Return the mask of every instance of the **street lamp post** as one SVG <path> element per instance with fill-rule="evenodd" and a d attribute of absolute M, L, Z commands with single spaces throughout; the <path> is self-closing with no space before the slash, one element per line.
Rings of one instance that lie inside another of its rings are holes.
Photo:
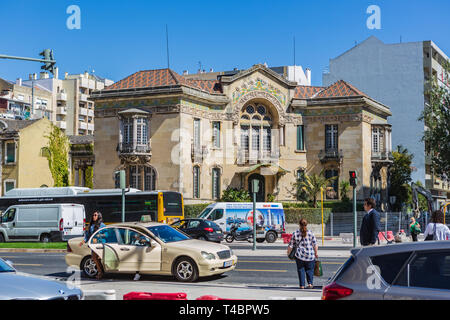
<path fill-rule="evenodd" d="M 256 195 L 259 191 L 259 181 L 255 179 L 256 180 L 252 180 L 252 184 L 253 204 L 253 246 L 252 250 L 255 251 L 256 249 L 256 221 L 257 217 L 256 212 Z"/>

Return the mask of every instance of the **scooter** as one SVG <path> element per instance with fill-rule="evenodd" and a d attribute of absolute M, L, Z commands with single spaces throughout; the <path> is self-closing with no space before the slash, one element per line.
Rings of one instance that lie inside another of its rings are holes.
<path fill-rule="evenodd" d="M 226 242 L 231 243 L 235 240 L 238 241 L 244 241 L 253 242 L 253 232 L 254 231 L 250 230 L 237 231 L 240 225 L 241 224 L 234 224 L 230 226 L 230 231 L 225 237 Z"/>

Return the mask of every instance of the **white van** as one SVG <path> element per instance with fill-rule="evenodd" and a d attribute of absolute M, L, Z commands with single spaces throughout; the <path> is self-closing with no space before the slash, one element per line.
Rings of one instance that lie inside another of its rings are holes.
<path fill-rule="evenodd" d="M 29 205 L 17 205 L 11 206 L 1 215 L 0 226 L 0 242 L 9 241 L 38 241 L 45 242 L 66 240 L 76 237 L 80 237 L 84 235 L 84 228 L 86 216 L 84 206 L 77 204 L 31 204 Z"/>
<path fill-rule="evenodd" d="M 219 225 L 224 233 L 228 233 L 232 224 L 240 224 L 238 231 L 244 230 L 253 229 L 253 203 L 240 203 L 221 202 L 212 204 L 207 207 L 200 213 L 199 218 L 210 219 Z M 257 230 L 256 234 L 257 242 L 264 242 L 265 239 L 268 243 L 273 243 L 285 231 L 285 216 L 283 207 L 281 203 L 256 203 L 256 226 Z"/>

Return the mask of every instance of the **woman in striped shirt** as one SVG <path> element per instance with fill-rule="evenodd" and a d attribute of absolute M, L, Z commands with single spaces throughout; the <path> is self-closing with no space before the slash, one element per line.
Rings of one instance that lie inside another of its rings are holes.
<path fill-rule="evenodd" d="M 313 286 L 313 281 L 315 261 L 318 257 L 318 247 L 316 239 L 314 235 L 311 231 L 307 229 L 307 223 L 306 219 L 301 219 L 299 223 L 300 228 L 292 234 L 291 240 L 288 247 L 288 255 L 293 249 L 295 244 L 296 250 L 295 257 L 300 285 L 300 289 L 305 289 L 305 273 L 308 284 L 307 288 L 312 290 Z"/>

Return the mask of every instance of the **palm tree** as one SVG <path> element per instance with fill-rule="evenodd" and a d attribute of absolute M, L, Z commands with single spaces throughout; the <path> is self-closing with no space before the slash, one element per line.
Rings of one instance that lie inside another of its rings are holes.
<path fill-rule="evenodd" d="M 302 181 L 298 181 L 296 184 L 298 191 L 302 190 L 306 192 L 310 199 L 312 198 L 315 209 L 317 206 L 317 194 L 321 192 L 321 188 L 325 189 L 329 186 L 331 182 L 338 177 L 325 178 L 323 174 L 323 170 L 318 174 L 305 175 L 305 177 Z"/>

